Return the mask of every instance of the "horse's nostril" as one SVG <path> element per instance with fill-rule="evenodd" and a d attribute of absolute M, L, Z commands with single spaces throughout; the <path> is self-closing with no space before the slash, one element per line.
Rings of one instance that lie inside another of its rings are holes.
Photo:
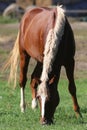
<path fill-rule="evenodd" d="M 53 124 L 53 120 L 51 119 L 41 118 L 40 121 L 41 125 L 49 125 Z"/>
<path fill-rule="evenodd" d="M 40 121 L 41 125 L 43 125 L 47 124 L 47 120 L 46 119 L 41 117 Z"/>

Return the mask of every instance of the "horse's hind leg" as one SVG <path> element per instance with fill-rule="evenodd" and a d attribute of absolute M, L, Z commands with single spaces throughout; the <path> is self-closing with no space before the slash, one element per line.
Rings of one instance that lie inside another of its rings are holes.
<path fill-rule="evenodd" d="M 76 113 L 77 118 L 79 114 L 81 117 L 80 110 L 77 99 L 76 92 L 76 88 L 74 80 L 74 59 L 73 59 L 65 65 L 66 71 L 67 76 L 69 81 L 69 91 L 72 97 L 73 102 L 74 106 L 74 110 Z"/>
<path fill-rule="evenodd" d="M 32 109 L 36 108 L 37 106 L 37 87 L 40 81 L 40 79 L 39 81 L 42 70 L 42 63 L 38 62 L 37 63 L 37 64 L 31 76 L 31 83 L 30 83 L 32 94 Z"/>
<path fill-rule="evenodd" d="M 25 100 L 24 89 L 26 84 L 27 78 L 27 71 L 30 57 L 24 52 L 21 52 L 20 55 L 20 81 L 21 95 L 21 99 L 20 104 L 21 112 L 24 112 L 26 105 L 25 104 Z"/>

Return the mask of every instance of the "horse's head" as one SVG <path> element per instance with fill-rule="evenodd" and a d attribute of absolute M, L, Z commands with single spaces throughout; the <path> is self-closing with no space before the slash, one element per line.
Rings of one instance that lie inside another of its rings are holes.
<path fill-rule="evenodd" d="M 55 81 L 53 80 L 52 82 L 51 80 L 48 82 L 44 81 L 40 83 L 38 90 L 38 97 L 40 105 L 41 117 L 41 123 L 44 124 L 49 124 L 53 123 L 53 118 L 56 107 L 58 104 L 59 100 L 59 96 L 57 90 L 57 84 L 55 87 Z"/>

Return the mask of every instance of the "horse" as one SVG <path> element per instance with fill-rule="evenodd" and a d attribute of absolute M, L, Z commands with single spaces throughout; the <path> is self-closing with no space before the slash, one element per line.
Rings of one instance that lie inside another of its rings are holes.
<path fill-rule="evenodd" d="M 27 79 L 27 74 L 29 62 L 31 57 L 35 59 L 37 63 L 32 74 L 31 75 L 31 80 L 30 85 L 32 92 L 32 107 L 33 109 L 37 107 L 37 100 L 39 101 L 40 107 L 40 114 L 41 112 L 40 120 L 41 124 L 49 124 L 53 123 L 54 114 L 57 106 L 58 106 L 60 99 L 58 89 L 58 84 L 60 76 L 61 66 L 65 66 L 66 73 L 69 83 L 68 88 L 72 98 L 73 102 L 73 107 L 75 112 L 77 116 L 81 116 L 80 109 L 77 99 L 76 92 L 76 87 L 74 77 L 74 70 L 75 62 L 74 58 L 75 52 L 75 44 L 74 35 L 71 27 L 65 14 L 65 13 L 64 9 L 60 6 L 58 6 L 54 8 L 40 7 L 36 7 L 32 9 L 29 9 L 24 15 L 21 21 L 16 41 L 10 55 L 9 61 L 7 62 L 6 67 L 10 66 L 10 75 L 9 80 L 14 80 L 14 84 L 16 85 L 16 80 L 18 64 L 18 60 L 19 60 L 20 74 L 20 80 L 19 80 L 21 96 L 20 104 L 21 112 L 24 112 L 26 107 L 25 100 L 25 87 Z"/>

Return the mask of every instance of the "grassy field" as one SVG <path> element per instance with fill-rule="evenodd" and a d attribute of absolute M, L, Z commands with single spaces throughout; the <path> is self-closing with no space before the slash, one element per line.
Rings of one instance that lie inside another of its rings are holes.
<path fill-rule="evenodd" d="M 59 90 L 61 101 L 59 105 L 56 110 L 54 118 L 54 124 L 50 126 L 44 126 L 40 125 L 39 120 L 40 115 L 39 108 L 37 110 L 33 111 L 31 108 L 31 92 L 28 86 L 29 86 L 29 82 L 28 82 L 25 90 L 26 94 L 26 106 L 27 104 L 26 112 L 21 114 L 19 105 L 20 99 L 20 91 L 19 87 L 18 87 L 14 90 L 8 86 L 6 81 L 0 81 L 0 130 L 45 130 L 43 129 L 50 130 L 72 130 L 87 130 L 87 99 L 86 101 L 87 95 L 87 87 L 86 89 L 87 84 L 87 80 L 76 80 L 77 90 L 77 95 L 79 103 L 81 108 L 81 112 L 83 117 L 83 119 L 76 119 L 75 114 L 72 107 L 72 102 L 71 97 L 68 92 L 67 87 L 67 81 L 62 79 L 61 78 L 59 85 Z"/>
<path fill-rule="evenodd" d="M 0 74 L 0 130 L 45 130 L 43 129 L 50 130 L 87 130 L 87 57 L 87 23 L 83 23 L 75 21 L 76 22 L 71 23 L 75 36 L 76 44 L 76 54 L 75 58 L 76 62 L 75 73 L 75 78 L 77 89 L 77 95 L 79 104 L 81 108 L 81 112 L 83 117 L 83 119 L 76 119 L 75 112 L 74 114 L 72 100 L 70 95 L 68 92 L 68 83 L 65 76 L 65 72 L 63 68 L 62 70 L 61 79 L 60 78 L 59 87 L 60 99 L 60 103 L 56 110 L 54 118 L 54 124 L 50 126 L 44 126 L 40 125 L 39 119 L 40 117 L 40 112 L 39 108 L 34 111 L 31 108 L 31 91 L 29 87 L 29 80 L 27 83 L 25 91 L 26 95 L 26 112 L 21 114 L 19 105 L 20 103 L 20 91 L 19 84 L 15 90 L 14 90 L 12 86 L 7 85 L 7 80 L 9 72 L 1 73 Z M 2 19 L 0 22 L 0 73 L 2 69 L 3 65 L 8 56 L 9 52 L 12 48 L 15 39 L 17 34 L 19 24 L 16 22 L 17 23 L 11 22 L 10 21 L 10 24 L 8 19 Z M 30 68 L 31 72 L 32 70 L 34 65 L 34 61 L 31 61 Z M 30 76 L 30 74 L 28 74 L 28 79 Z M 5 21 L 7 20 L 8 22 Z"/>

